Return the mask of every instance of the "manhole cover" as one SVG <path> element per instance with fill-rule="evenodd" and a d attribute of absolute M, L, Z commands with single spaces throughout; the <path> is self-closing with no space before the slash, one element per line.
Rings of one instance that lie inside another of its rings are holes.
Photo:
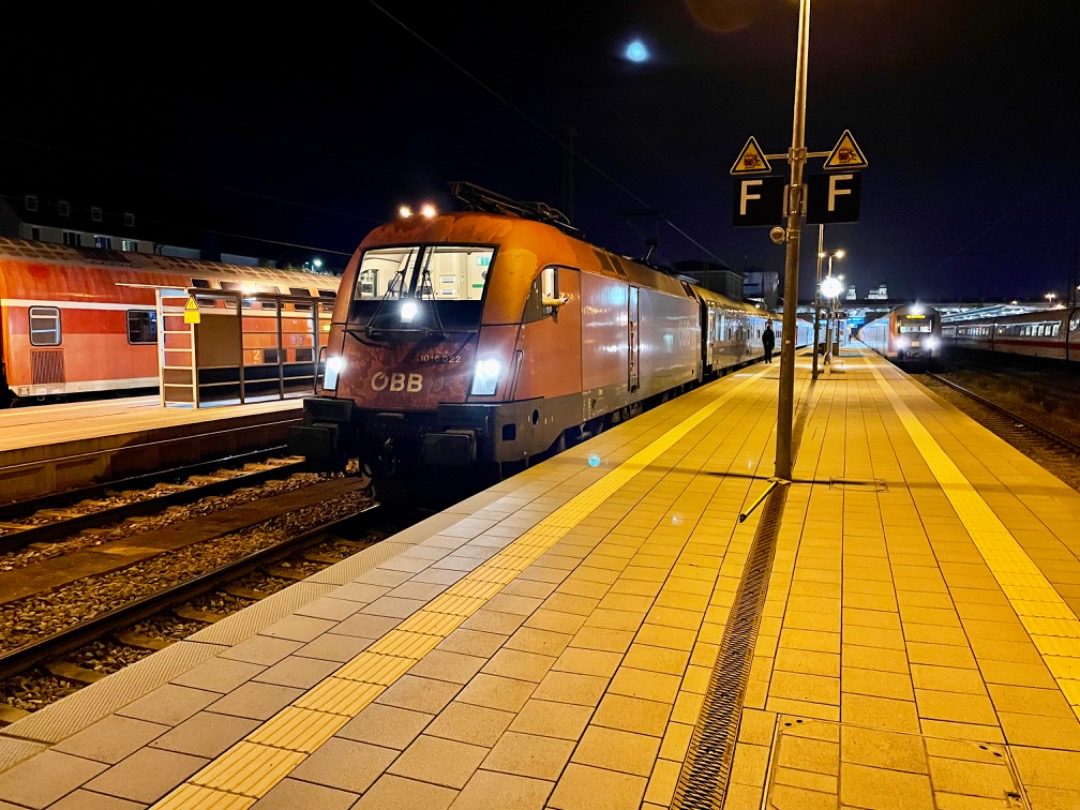
<path fill-rule="evenodd" d="M 1006 746 L 975 741 L 929 737 L 806 718 L 781 715 L 778 720 L 770 764 L 765 807 L 774 810 L 836 810 L 840 808 L 878 810 L 1030 810 Z"/>

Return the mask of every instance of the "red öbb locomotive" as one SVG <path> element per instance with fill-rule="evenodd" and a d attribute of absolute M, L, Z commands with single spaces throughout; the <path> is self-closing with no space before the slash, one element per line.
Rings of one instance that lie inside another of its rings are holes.
<path fill-rule="evenodd" d="M 326 370 L 320 396 L 305 399 L 304 426 L 292 429 L 289 447 L 323 469 L 341 470 L 352 457 L 376 480 L 453 468 L 479 470 L 501 476 L 710 379 L 762 357 L 760 334 L 772 315 L 583 241 L 560 213 L 541 203 L 518 203 L 468 184 L 456 183 L 452 191 L 469 209 L 426 218 L 412 216 L 377 227 L 361 243 L 343 274 L 327 346 Z M 798 343 L 810 344 L 812 326 L 801 322 Z"/>

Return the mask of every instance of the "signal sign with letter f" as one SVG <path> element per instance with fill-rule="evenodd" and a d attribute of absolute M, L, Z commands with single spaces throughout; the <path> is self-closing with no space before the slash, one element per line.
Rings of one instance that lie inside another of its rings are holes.
<path fill-rule="evenodd" d="M 733 227 L 759 226 L 770 226 L 778 224 L 783 219 L 784 197 L 786 182 L 784 177 L 760 177 L 739 179 L 734 183 L 733 217 Z"/>

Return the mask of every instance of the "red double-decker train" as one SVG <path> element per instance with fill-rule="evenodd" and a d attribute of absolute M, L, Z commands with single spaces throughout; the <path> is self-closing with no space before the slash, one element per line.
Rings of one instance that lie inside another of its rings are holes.
<path fill-rule="evenodd" d="M 314 369 L 326 337 L 316 322 L 320 314 L 328 321 L 340 279 L 332 274 L 234 265 L 158 255 L 69 247 L 48 243 L 0 238 L 0 403 L 7 405 L 159 391 L 163 345 L 159 340 L 159 313 L 156 290 L 191 291 L 203 316 L 242 318 L 244 338 L 242 362 L 254 380 L 272 367 L 310 366 L 309 391 L 313 387 Z"/>

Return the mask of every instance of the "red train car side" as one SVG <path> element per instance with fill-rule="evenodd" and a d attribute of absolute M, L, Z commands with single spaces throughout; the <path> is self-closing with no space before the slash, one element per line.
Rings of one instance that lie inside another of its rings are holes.
<path fill-rule="evenodd" d="M 104 396 L 112 393 L 153 392 L 160 384 L 159 318 L 155 288 L 202 291 L 208 294 L 247 291 L 264 294 L 267 300 L 243 301 L 244 332 L 259 332 L 260 317 L 277 319 L 275 296 L 330 296 L 322 306 L 330 310 L 339 281 L 338 276 L 207 262 L 173 257 L 69 247 L 14 239 L 0 239 L 0 402 L 15 403 L 46 401 L 71 396 Z M 319 345 L 290 347 L 290 358 L 266 357 L 253 337 L 245 354 L 245 364 L 260 365 L 281 359 L 316 361 Z M 311 321 L 317 304 L 286 301 L 281 304 L 287 332 L 302 333 L 301 324 Z M 207 314 L 236 314 L 236 302 L 204 298 L 199 307 Z"/>

